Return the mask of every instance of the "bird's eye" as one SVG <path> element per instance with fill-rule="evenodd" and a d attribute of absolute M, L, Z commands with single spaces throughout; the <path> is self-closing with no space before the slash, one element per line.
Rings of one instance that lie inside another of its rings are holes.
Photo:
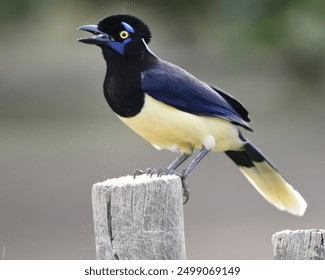
<path fill-rule="evenodd" d="M 120 38 L 124 40 L 125 39 L 129 37 L 129 33 L 128 32 L 124 30 L 125 31 L 121 31 L 119 35 L 120 35 Z"/>

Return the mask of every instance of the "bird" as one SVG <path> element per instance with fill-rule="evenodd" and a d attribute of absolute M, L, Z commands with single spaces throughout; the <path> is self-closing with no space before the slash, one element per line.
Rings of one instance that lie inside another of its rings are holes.
<path fill-rule="evenodd" d="M 253 131 L 249 124 L 248 112 L 237 99 L 222 89 L 208 84 L 200 80 L 182 68 L 160 58 L 148 47 L 152 37 L 149 26 L 136 16 L 125 14 L 117 14 L 106 17 L 96 24 L 79 26 L 78 30 L 89 32 L 92 36 L 78 39 L 81 43 L 99 46 L 107 67 L 103 86 L 104 96 L 109 106 L 121 121 L 159 150 L 169 150 L 180 154 L 167 168 L 148 169 L 145 173 L 149 175 L 175 174 L 181 177 L 183 182 L 203 158 L 210 152 L 224 152 L 239 168 L 242 173 L 259 193 L 270 203 L 280 210 L 284 210 L 294 215 L 301 216 L 306 212 L 307 204 L 303 197 L 291 185 L 271 162 L 243 135 L 242 130 Z M 197 155 L 183 170 L 177 171 L 178 167 L 182 164 L 198 149 Z"/>

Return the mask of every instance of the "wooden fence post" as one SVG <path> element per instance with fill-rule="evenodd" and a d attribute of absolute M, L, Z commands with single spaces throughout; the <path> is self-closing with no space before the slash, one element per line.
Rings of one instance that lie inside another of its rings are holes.
<path fill-rule="evenodd" d="M 162 176 L 162 177 L 142 175 L 135 178 L 131 176 L 122 177 L 95 184 L 92 189 L 92 198 L 95 238 L 97 259 L 103 260 L 122 259 L 185 259 L 185 245 L 183 211 L 183 197 L 182 186 L 180 178 L 176 176 Z"/>
<path fill-rule="evenodd" d="M 273 251 L 274 259 L 277 260 L 324 260 L 325 258 L 324 240 L 325 236 L 325 229 L 316 230 L 318 229 L 311 229 L 309 230 L 298 230 L 294 231 L 286 230 L 279 232 L 275 233 L 272 237 Z"/>

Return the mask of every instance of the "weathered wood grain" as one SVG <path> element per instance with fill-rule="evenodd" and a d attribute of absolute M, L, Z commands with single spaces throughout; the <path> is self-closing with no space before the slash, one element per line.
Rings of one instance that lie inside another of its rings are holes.
<path fill-rule="evenodd" d="M 308 230 L 298 230 L 294 231 L 286 230 L 279 232 L 275 233 L 272 237 L 273 251 L 274 259 L 279 260 L 324 260 L 325 258 L 324 240 L 325 236 L 325 229 L 310 229 Z"/>
<path fill-rule="evenodd" d="M 179 177 L 175 176 L 150 177 L 146 175 L 142 175 L 135 178 L 129 176 L 113 179 L 93 185 L 92 196 L 93 211 L 97 259 L 107 260 L 118 259 L 185 259 L 185 245 L 183 211 L 183 197 L 181 181 Z"/>

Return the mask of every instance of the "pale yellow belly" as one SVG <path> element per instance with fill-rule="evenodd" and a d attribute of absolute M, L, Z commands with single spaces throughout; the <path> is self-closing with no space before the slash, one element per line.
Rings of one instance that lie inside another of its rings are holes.
<path fill-rule="evenodd" d="M 238 127 L 226 120 L 218 118 L 198 116 L 187 113 L 176 109 L 146 95 L 144 107 L 140 113 L 134 117 L 128 118 L 119 117 L 124 123 L 141 136 L 157 148 L 162 149 L 179 150 L 185 153 L 191 153 L 195 148 L 199 149 L 203 146 L 214 151 L 238 150 L 243 144 L 238 135 Z"/>

